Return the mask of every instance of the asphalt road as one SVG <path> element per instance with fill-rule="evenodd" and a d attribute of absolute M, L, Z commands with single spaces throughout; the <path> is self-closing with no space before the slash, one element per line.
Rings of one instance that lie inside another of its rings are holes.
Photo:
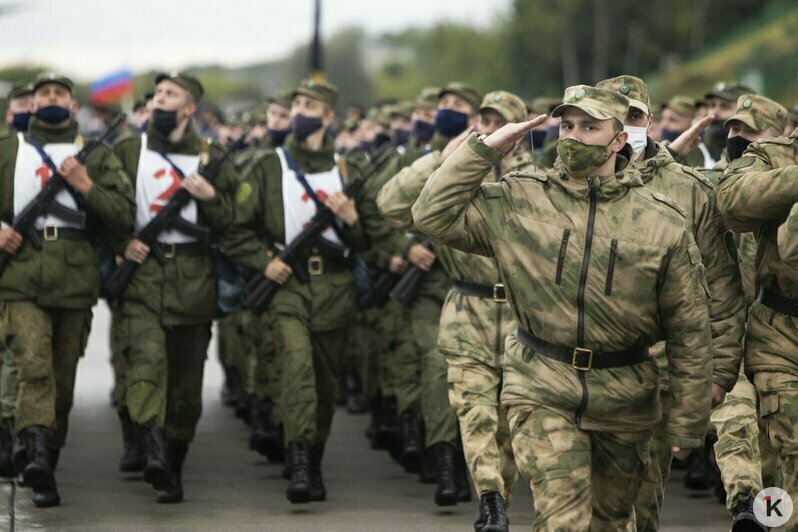
<path fill-rule="evenodd" d="M 247 448 L 248 430 L 218 401 L 222 377 L 214 350 L 206 363 L 203 416 L 184 470 L 185 503 L 177 505 L 159 505 L 154 502 L 154 491 L 137 476 L 121 474 L 116 469 L 121 450 L 121 436 L 115 411 L 108 405 L 112 376 L 108 360 L 108 313 L 102 305 L 95 310 L 95 322 L 86 357 L 79 366 L 75 406 L 71 417 L 68 444 L 62 453 L 57 476 L 62 500 L 60 508 L 36 509 L 31 502 L 29 491 L 7 481 L 0 485 L 0 526 L 11 530 L 194 531 L 226 530 L 333 531 L 469 531 L 477 514 L 477 503 L 461 504 L 450 510 L 442 510 L 432 501 L 434 486 L 424 485 L 402 471 L 385 452 L 371 450 L 364 436 L 368 416 L 353 416 L 339 410 L 325 457 L 324 471 L 328 494 L 328 502 L 294 506 L 284 496 L 285 481 L 280 477 L 281 466 L 271 465 Z M 675 472 L 668 488 L 663 519 L 663 531 L 728 531 L 729 518 L 724 507 L 716 502 L 710 493 L 687 492 L 680 483 L 680 472 Z M 509 512 L 512 530 L 530 530 L 533 519 L 530 491 L 523 486 L 515 498 Z"/>

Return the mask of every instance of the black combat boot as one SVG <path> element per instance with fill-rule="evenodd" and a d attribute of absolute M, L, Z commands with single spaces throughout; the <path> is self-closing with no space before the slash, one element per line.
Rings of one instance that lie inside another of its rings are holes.
<path fill-rule="evenodd" d="M 360 414 L 365 413 L 368 409 L 368 402 L 362 386 L 362 381 L 359 374 L 356 370 L 351 370 L 345 375 L 346 397 L 346 405 L 347 411 L 351 414 Z"/>
<path fill-rule="evenodd" d="M 323 452 L 323 448 L 312 447 L 311 452 L 310 483 L 310 500 L 314 502 L 326 501 L 326 489 L 323 482 L 321 467 Z"/>
<path fill-rule="evenodd" d="M 475 532 L 508 532 L 509 528 L 509 521 L 506 514 L 505 502 L 502 496 L 496 492 L 486 492 L 480 498 L 480 515 L 478 520 L 474 524 Z"/>
<path fill-rule="evenodd" d="M 221 400 L 224 406 L 232 408 L 237 406 L 241 400 L 243 395 L 242 386 L 242 379 L 239 371 L 237 367 L 223 365 L 223 369 L 225 374 L 225 379 L 221 393 Z"/>
<path fill-rule="evenodd" d="M 753 498 L 745 498 L 737 501 L 732 511 L 733 518 L 731 525 L 731 532 L 767 532 L 768 528 L 758 522 L 753 512 Z"/>
<path fill-rule="evenodd" d="M 249 443 L 249 448 L 266 457 L 271 463 L 278 463 L 283 461 L 283 441 L 280 428 L 274 423 L 272 402 L 268 399 L 256 399 L 253 403 L 252 414 L 251 433 Z"/>
<path fill-rule="evenodd" d="M 708 436 L 703 447 L 694 450 L 689 456 L 687 460 L 687 468 L 683 478 L 684 486 L 690 490 L 705 490 L 710 489 L 713 485 L 713 465 L 711 461 L 711 441 L 709 436 Z"/>
<path fill-rule="evenodd" d="M 28 462 L 23 472 L 24 484 L 33 490 L 33 502 L 38 507 L 48 507 L 60 505 L 60 497 L 58 493 L 50 454 L 47 448 L 47 435 L 46 428 L 40 425 L 33 425 L 23 430 L 20 437 L 24 443 Z"/>
<path fill-rule="evenodd" d="M 428 448 L 422 449 L 421 457 L 421 461 L 418 476 L 419 474 L 419 481 L 424 484 L 433 484 L 437 482 L 436 460 L 434 452 Z"/>
<path fill-rule="evenodd" d="M 252 421 L 251 415 L 252 411 L 252 404 L 255 400 L 254 394 L 244 394 L 239 402 L 235 407 L 235 416 L 243 421 L 247 425 L 251 425 Z"/>
<path fill-rule="evenodd" d="M 375 436 L 377 448 L 388 450 L 393 458 L 397 460 L 400 450 L 400 419 L 397 408 L 397 401 L 395 396 L 388 396 L 383 398 L 383 410 L 380 422 L 377 426 Z"/>
<path fill-rule="evenodd" d="M 167 442 L 167 459 L 170 470 L 170 478 L 168 484 L 161 489 L 156 489 L 156 502 L 163 504 L 171 504 L 183 502 L 182 468 L 188 451 L 188 445 L 181 443 Z"/>
<path fill-rule="evenodd" d="M 290 473 L 289 484 L 286 491 L 286 495 L 289 501 L 293 504 L 308 503 L 311 499 L 311 455 L 309 443 L 306 438 L 295 438 L 288 442 L 288 452 L 287 463 Z"/>
<path fill-rule="evenodd" d="M 400 464 L 406 472 L 411 473 L 419 471 L 421 461 L 422 445 L 420 434 L 420 424 L 415 413 L 408 409 L 401 416 L 401 447 L 398 458 Z"/>
<path fill-rule="evenodd" d="M 435 455 L 437 470 L 437 486 L 434 498 L 435 502 L 438 506 L 449 506 L 456 505 L 458 500 L 457 495 L 457 488 L 455 478 L 455 452 L 453 446 L 448 443 L 441 442 L 434 445 L 432 448 Z"/>
<path fill-rule="evenodd" d="M 471 485 L 471 480 L 465 460 L 464 453 L 458 450 L 455 454 L 455 481 L 457 489 L 457 498 L 458 502 L 469 502 L 472 500 Z"/>
<path fill-rule="evenodd" d="M 12 458 L 14 470 L 16 477 L 16 481 L 19 486 L 25 487 L 24 479 L 22 474 L 25 468 L 29 464 L 24 442 L 14 433 L 14 440 L 12 452 Z"/>
<path fill-rule="evenodd" d="M 118 412 L 122 430 L 123 440 L 123 455 L 119 463 L 119 472 L 135 472 L 142 471 L 144 464 L 144 452 L 140 426 L 133 422 L 129 415 L 127 408 L 122 408 Z"/>
<path fill-rule="evenodd" d="M 146 458 L 144 470 L 144 481 L 151 485 L 157 490 L 167 489 L 170 485 L 172 476 L 167 453 L 167 446 L 164 435 L 163 430 L 152 421 L 143 427 L 146 453 Z"/>
<path fill-rule="evenodd" d="M 10 478 L 14 477 L 13 456 L 14 434 L 13 419 L 8 418 L 0 420 L 0 477 Z"/>

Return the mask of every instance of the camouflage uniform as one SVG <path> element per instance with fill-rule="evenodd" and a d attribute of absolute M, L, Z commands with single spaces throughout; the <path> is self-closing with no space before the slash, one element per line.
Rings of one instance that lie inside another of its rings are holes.
<path fill-rule="evenodd" d="M 465 251 L 495 257 L 520 329 L 506 340 L 502 403 L 507 405 L 517 465 L 530 479 L 535 498 L 536 528 L 550 530 L 620 529 L 633 523 L 633 504 L 648 462 L 651 430 L 660 420 L 659 373 L 655 361 L 644 357 L 646 348 L 665 337 L 674 404 L 668 422 L 668 442 L 686 449 L 701 446 L 709 414 L 711 344 L 707 306 L 708 296 L 699 253 L 680 208 L 665 196 L 644 187 L 639 172 L 619 157 L 616 175 L 574 179 L 563 169 L 540 174 L 509 175 L 496 184 L 480 184 L 485 176 L 504 156 L 472 135 L 429 180 L 412 210 L 416 226 L 436 240 Z M 629 101 L 617 93 L 578 85 L 565 91 L 564 106 L 577 106 L 598 119 L 625 120 Z M 611 351 L 606 360 L 633 357 L 614 369 L 596 368 L 596 349 Z"/>
<path fill-rule="evenodd" d="M 672 198 L 684 209 L 705 267 L 706 277 L 712 297 L 709 306 L 713 345 L 713 381 L 729 392 L 736 381 L 742 359 L 742 340 L 745 316 L 739 270 L 724 244 L 725 228 L 717 208 L 714 187 L 710 181 L 694 170 L 677 163 L 666 148 L 649 140 L 637 163 L 644 183 L 650 189 Z M 663 420 L 655 429 L 651 447 L 652 455 L 645 481 L 635 504 L 638 530 L 659 530 L 660 511 L 670 470 L 671 452 L 666 438 L 670 401 L 670 390 L 664 344 L 662 341 L 651 350 L 661 370 L 661 390 L 663 410 Z M 618 92 L 630 98 L 630 106 L 640 110 L 648 116 L 651 112 L 648 90 L 643 80 L 632 76 L 620 76 L 597 83 L 597 87 Z"/>
<path fill-rule="evenodd" d="M 781 252 L 789 258 L 789 252 L 778 239 L 779 227 L 787 220 L 796 200 L 794 181 L 798 174 L 798 159 L 795 154 L 798 136 L 795 132 L 789 137 L 776 137 L 752 143 L 741 158 L 731 162 L 720 185 L 719 205 L 729 227 L 738 232 L 753 232 L 757 240 L 757 277 L 760 288 L 758 297 L 749 310 L 745 347 L 745 371 L 753 380 L 759 402 L 759 415 L 766 428 L 768 438 L 782 461 L 783 487 L 793 498 L 793 504 L 798 505 L 798 468 L 796 464 L 797 447 L 794 432 L 798 419 L 798 397 L 795 392 L 798 382 L 798 344 L 793 322 L 796 311 L 789 303 L 797 298 L 795 270 L 782 257 Z M 794 512 L 787 529 L 798 527 L 798 517 Z"/>
<path fill-rule="evenodd" d="M 508 306 L 495 264 L 491 259 L 461 252 L 448 246 L 436 246 L 437 258 L 454 282 L 454 288 L 447 296 L 441 314 L 437 348 L 444 356 L 448 366 L 449 400 L 458 417 L 465 458 L 478 495 L 494 491 L 507 500 L 512 492 L 517 473 L 513 457 L 505 409 L 499 401 L 505 337 L 516 328 L 515 321 Z M 383 189 L 381 200 L 389 203 L 394 225 L 407 224 L 411 207 L 430 175 L 439 168 L 442 161 L 438 153 L 434 152 L 416 161 L 407 169 L 388 182 Z M 507 122 L 525 121 L 525 107 L 519 97 L 503 91 L 496 91 L 485 96 L 480 110 L 492 109 L 500 113 Z M 506 157 L 485 182 L 494 181 L 500 176 L 513 171 L 535 171 L 535 165 L 531 154 L 521 145 L 511 157 Z M 490 297 L 475 295 L 478 286 L 492 293 Z M 400 220 L 400 206 L 406 207 L 405 220 Z"/>

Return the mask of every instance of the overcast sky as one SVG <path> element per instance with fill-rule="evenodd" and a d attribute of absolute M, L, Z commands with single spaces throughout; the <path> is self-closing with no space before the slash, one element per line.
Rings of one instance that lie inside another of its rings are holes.
<path fill-rule="evenodd" d="M 23 63 L 47 64 L 79 79 L 87 80 L 124 66 L 137 70 L 152 68 L 173 69 L 196 63 L 219 63 L 234 66 L 280 57 L 297 45 L 310 40 L 313 0 L 0 0 L 0 10 L 11 6 L 20 10 L 0 16 L 0 67 Z M 484 27 L 509 9 L 511 0 L 323 0 L 322 27 L 327 37 L 342 27 L 360 25 L 373 34 L 429 25 L 442 21 L 456 21 Z"/>

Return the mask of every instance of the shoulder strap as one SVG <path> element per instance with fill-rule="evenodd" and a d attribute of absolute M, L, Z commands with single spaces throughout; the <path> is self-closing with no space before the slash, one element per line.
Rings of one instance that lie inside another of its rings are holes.
<path fill-rule="evenodd" d="M 45 164 L 50 170 L 53 176 L 59 173 L 58 169 L 51 157 L 45 152 L 41 144 L 39 143 L 29 135 L 25 135 L 25 140 L 35 149 L 42 159 Z M 77 191 L 65 181 L 64 184 L 64 188 L 74 200 L 78 207 L 82 209 L 83 202 Z"/>
<path fill-rule="evenodd" d="M 286 149 L 280 148 L 281 149 L 289 167 L 295 174 L 297 179 L 314 202 L 318 209 L 322 210 L 325 206 L 308 182 L 295 160 Z"/>

